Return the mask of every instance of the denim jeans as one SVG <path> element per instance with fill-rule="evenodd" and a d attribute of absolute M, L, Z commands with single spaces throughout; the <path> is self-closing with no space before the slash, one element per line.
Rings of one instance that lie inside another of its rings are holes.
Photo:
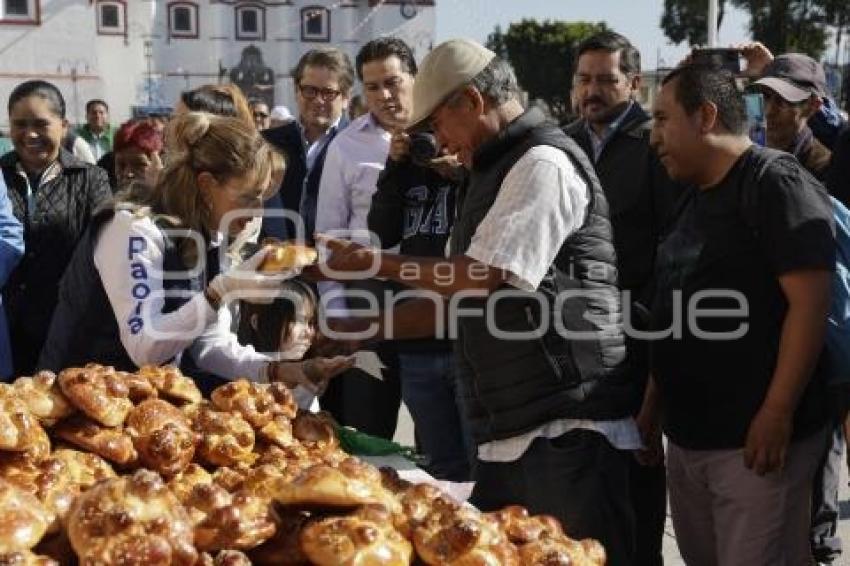
<path fill-rule="evenodd" d="M 425 469 L 437 478 L 454 481 L 469 481 L 471 476 L 471 465 L 472 443 L 465 425 L 455 383 L 454 356 L 451 351 L 443 352 L 399 353 L 402 398 L 412 416 L 419 448 L 426 458 Z"/>

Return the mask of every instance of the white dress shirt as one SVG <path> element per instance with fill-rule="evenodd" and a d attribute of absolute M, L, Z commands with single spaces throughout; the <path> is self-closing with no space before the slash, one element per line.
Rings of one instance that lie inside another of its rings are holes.
<path fill-rule="evenodd" d="M 528 150 L 512 167 L 504 179 L 497 197 L 487 214 L 477 228 L 466 255 L 489 266 L 509 271 L 508 283 L 521 290 L 535 292 L 566 239 L 582 226 L 588 213 L 589 193 L 588 187 L 564 152 L 551 146 L 535 146 Z M 518 460 L 537 437 L 555 438 L 575 429 L 587 429 L 602 433 L 615 448 L 626 450 L 638 449 L 642 445 L 633 418 L 610 421 L 594 421 L 581 419 L 560 419 L 546 423 L 527 433 L 511 438 L 489 442 L 478 446 L 478 458 L 483 461 L 508 462 Z"/>
<path fill-rule="evenodd" d="M 370 112 L 349 123 L 348 127 L 338 133 L 328 147 L 319 188 L 316 218 L 316 231 L 368 245 L 372 244 L 368 231 L 367 217 L 380 173 L 384 169 L 389 152 L 391 134 L 382 128 L 374 119 Z M 326 303 L 335 316 L 342 316 L 345 311 L 345 302 L 337 295 Z M 320 294 L 337 293 L 343 289 L 341 284 L 334 282 L 323 282 L 319 284 Z"/>

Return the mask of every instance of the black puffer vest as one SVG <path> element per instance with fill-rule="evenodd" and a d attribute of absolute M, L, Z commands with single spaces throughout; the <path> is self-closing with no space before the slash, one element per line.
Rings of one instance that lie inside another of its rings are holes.
<path fill-rule="evenodd" d="M 94 251 L 101 229 L 113 218 L 115 211 L 110 207 L 95 215 L 86 234 L 80 242 L 60 283 L 58 305 L 51 323 L 48 339 L 39 359 L 38 369 L 59 370 L 66 367 L 77 366 L 92 362 L 108 365 L 124 371 L 134 371 L 138 368 L 132 361 L 123 346 L 120 338 L 119 325 L 94 262 Z M 184 304 L 196 293 L 204 289 L 206 280 L 219 270 L 210 264 L 206 273 L 194 278 L 167 278 L 161 282 L 166 293 L 162 313 L 172 312 Z M 179 241 L 163 232 L 165 247 L 163 251 L 163 273 L 187 273 L 180 251 Z M 147 278 L 157 276 L 135 268 L 126 275 L 138 281 L 133 288 L 134 297 L 141 299 L 146 298 L 151 289 L 147 285 Z M 121 321 L 122 324 L 139 324 L 141 317 L 136 321 Z M 128 254 L 133 250 L 133 243 L 127 241 Z"/>
<path fill-rule="evenodd" d="M 500 298 L 498 292 L 486 298 L 462 298 L 460 308 L 490 310 L 497 329 L 502 332 L 535 334 L 521 340 L 495 336 L 494 327 L 487 324 L 486 317 L 459 313 L 456 352 L 459 364 L 460 384 L 474 437 L 478 444 L 519 435 L 553 420 L 564 418 L 607 420 L 627 417 L 633 390 L 624 370 L 625 348 L 621 321 L 620 298 L 616 283 L 616 261 L 607 203 L 590 161 L 575 143 L 554 125 L 548 124 L 540 111 L 530 110 L 511 123 L 498 137 L 484 144 L 475 154 L 473 171 L 451 236 L 452 255 L 466 253 L 476 229 L 494 203 L 506 175 L 520 157 L 534 146 L 549 145 L 564 151 L 591 189 L 588 210 L 582 227 L 565 241 L 536 292 L 525 293 L 504 285 L 500 292 L 512 289 L 511 296 Z M 564 329 L 585 334 L 581 337 L 564 338 Z"/>

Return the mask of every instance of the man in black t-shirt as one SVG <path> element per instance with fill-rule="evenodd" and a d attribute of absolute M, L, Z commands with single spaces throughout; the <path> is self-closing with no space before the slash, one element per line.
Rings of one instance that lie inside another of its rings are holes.
<path fill-rule="evenodd" d="M 744 102 L 730 73 L 686 64 L 666 77 L 655 106 L 652 142 L 672 178 L 691 186 L 680 205 L 674 226 L 658 250 L 656 294 L 652 310 L 652 329 L 660 333 L 651 346 L 652 381 L 639 420 L 642 431 L 650 434 L 659 411 L 668 442 L 668 484 L 673 521 L 682 556 L 688 564 L 806 564 L 811 562 L 808 538 L 812 477 L 826 439 L 823 383 L 815 369 L 822 351 L 835 251 L 831 206 L 824 189 L 791 155 L 778 157 L 760 175 L 757 170 L 765 155 L 746 138 Z"/>

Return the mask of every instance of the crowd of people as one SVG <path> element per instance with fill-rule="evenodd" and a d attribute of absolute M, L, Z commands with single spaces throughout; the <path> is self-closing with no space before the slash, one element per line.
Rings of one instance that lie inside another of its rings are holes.
<path fill-rule="evenodd" d="M 680 552 L 690 565 L 797 565 L 835 562 L 843 551 L 837 534 L 838 496 L 850 393 L 850 376 L 827 378 L 826 327 L 836 263 L 835 207 L 850 200 L 850 129 L 829 98 L 822 65 L 802 53 L 774 55 L 757 42 L 737 48 L 747 67 L 740 75 L 689 59 L 665 76 L 652 109 L 640 106 L 641 56 L 625 36 L 608 31 L 583 40 L 575 54 L 572 98 L 578 120 L 558 126 L 538 107 L 526 108 L 513 70 L 506 61 L 473 40 L 450 40 L 435 47 L 419 65 L 404 41 L 388 36 L 367 42 L 353 60 L 333 46 L 306 51 L 294 70 L 296 114 L 244 96 L 235 85 L 207 85 L 182 93 L 171 116 L 135 119 L 114 128 L 105 100 L 88 101 L 85 124 L 71 129 L 62 93 L 46 80 L 26 81 L 9 93 L 8 108 L 12 149 L 0 158 L 0 377 L 5 379 L 94 362 L 129 371 L 146 364 L 176 364 L 206 391 L 236 377 L 289 384 L 302 407 L 320 406 L 341 424 L 392 439 L 402 400 L 411 413 L 424 468 L 440 480 L 475 482 L 471 502 L 484 511 L 515 504 L 558 517 L 571 537 L 601 540 L 611 565 L 660 565 L 668 499 Z M 320 264 L 282 273 L 259 270 L 273 242 L 293 240 L 319 248 Z M 765 105 L 766 146 L 752 143 L 744 92 L 760 93 Z"/>

